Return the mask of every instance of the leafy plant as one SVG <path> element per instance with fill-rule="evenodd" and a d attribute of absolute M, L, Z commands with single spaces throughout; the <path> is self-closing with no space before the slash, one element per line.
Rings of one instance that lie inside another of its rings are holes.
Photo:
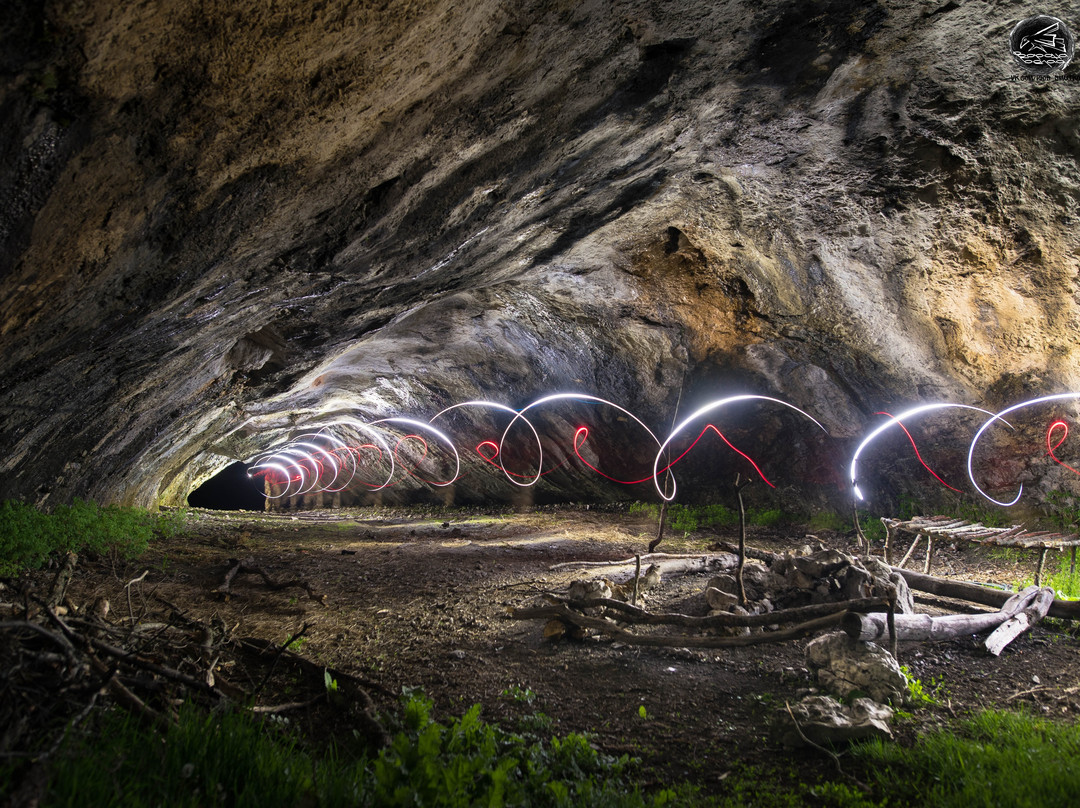
<path fill-rule="evenodd" d="M 44 806 L 230 806 L 305 805 L 395 808 L 402 806 L 504 806 L 633 808 L 695 804 L 678 798 L 690 792 L 665 790 L 646 796 L 629 781 L 635 760 L 598 753 L 585 735 L 573 733 L 541 743 L 481 721 L 479 704 L 445 723 L 434 720 L 432 702 L 415 689 L 404 696 L 398 727 L 390 745 L 374 756 L 347 756 L 335 750 L 319 757 L 304 748 L 291 724 L 261 720 L 240 710 L 208 715 L 185 703 L 178 722 L 159 734 L 120 710 L 104 711 L 81 734 L 70 736 L 52 760 Z M 0 784 L 9 784 L 15 763 L 0 761 Z"/>
<path fill-rule="evenodd" d="M 914 676 L 907 666 L 901 666 L 901 671 L 906 679 L 910 703 L 914 706 L 930 706 L 940 704 L 936 694 L 941 686 L 941 682 L 932 682 L 932 687 L 928 690 L 918 678 Z"/>
<path fill-rule="evenodd" d="M 827 530 L 840 532 L 850 529 L 850 522 L 840 515 L 833 511 L 822 510 L 814 512 L 807 520 L 806 527 L 812 531 L 822 531 Z"/>
<path fill-rule="evenodd" d="M 517 702 L 531 705 L 537 698 L 537 694 L 529 688 L 514 684 L 503 690 L 500 695 L 504 697 L 510 698 Z"/>
<path fill-rule="evenodd" d="M 659 515 L 659 508 L 656 504 L 650 503 L 634 502 L 629 505 L 628 514 L 632 516 L 645 516 L 652 519 L 657 519 Z"/>
<path fill-rule="evenodd" d="M 1071 570 L 1071 557 L 1063 554 L 1058 557 L 1057 569 L 1042 578 L 1041 585 L 1054 589 L 1056 598 L 1068 600 L 1080 599 L 1080 570 Z M 1034 576 L 1030 576 L 1020 583 L 1017 588 L 1021 590 L 1034 583 Z"/>
<path fill-rule="evenodd" d="M 780 524 L 785 520 L 783 511 L 779 509 L 761 509 L 750 511 L 747 515 L 747 520 L 749 524 L 768 527 Z"/>
<path fill-rule="evenodd" d="M 40 567 L 51 554 L 69 551 L 116 554 L 126 558 L 135 557 L 145 551 L 150 540 L 156 535 L 174 535 L 184 524 L 185 516 L 183 512 L 154 513 L 146 510 L 112 505 L 102 507 L 94 503 L 76 499 L 71 505 L 58 505 L 51 514 L 17 501 L 6 501 L 0 504 L 0 575 L 13 575 L 25 569 Z"/>
<path fill-rule="evenodd" d="M 672 529 L 689 533 L 697 530 L 699 526 L 697 517 L 693 510 L 684 506 L 675 505 L 670 508 L 669 514 L 672 518 Z"/>

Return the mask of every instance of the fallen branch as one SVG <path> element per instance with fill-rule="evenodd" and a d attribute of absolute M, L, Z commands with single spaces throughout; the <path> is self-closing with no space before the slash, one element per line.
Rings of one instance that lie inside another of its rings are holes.
<path fill-rule="evenodd" d="M 815 604 L 759 614 L 739 614 L 726 612 L 708 616 L 694 616 L 677 613 L 653 613 L 620 600 L 608 598 L 597 598 L 584 601 L 575 601 L 551 595 L 549 599 L 557 604 L 572 608 L 585 608 L 601 606 L 620 612 L 618 621 L 638 625 L 670 625 L 700 629 L 738 627 L 755 627 L 802 622 L 847 610 L 866 611 L 887 607 L 887 599 L 869 598 L 842 602 Z M 544 607 L 527 609 L 515 609 L 510 615 L 515 619 L 551 618 Z"/>
<path fill-rule="evenodd" d="M 556 619 L 570 625 L 597 630 L 627 644 L 634 645 L 684 648 L 714 648 L 747 646 L 801 638 L 822 630 L 838 626 L 846 613 L 842 611 L 802 623 L 783 630 L 728 637 L 684 635 L 639 634 L 623 629 L 610 619 L 585 616 L 565 605 L 559 605 L 515 611 L 510 616 L 514 619 Z"/>
<path fill-rule="evenodd" d="M 652 553 L 640 556 L 642 562 L 649 561 L 650 565 L 658 567 L 662 575 L 705 573 L 717 573 L 733 570 L 737 563 L 737 557 L 727 553 L 712 554 L 672 555 Z M 623 561 L 601 562 L 567 562 L 549 567 L 553 571 L 560 568 L 571 568 L 583 567 L 592 570 L 604 570 L 604 575 L 612 575 L 624 570 L 632 574 L 637 562 L 635 556 Z"/>
<path fill-rule="evenodd" d="M 945 579 L 894 567 L 893 569 L 904 577 L 911 589 L 939 596 L 968 601 L 1001 609 L 1013 593 L 969 583 Z M 1080 601 L 1066 601 L 1055 599 L 1049 606 L 1047 616 L 1061 619 L 1080 620 Z"/>
<path fill-rule="evenodd" d="M 638 556 L 632 556 L 623 560 L 597 561 L 571 561 L 550 565 L 549 570 L 554 570 L 568 568 L 587 568 L 594 567 L 627 566 L 634 564 Z M 654 561 L 661 562 L 668 559 L 693 559 L 697 560 L 726 557 L 727 553 L 710 554 L 706 553 L 647 553 L 639 556 L 644 561 Z"/>
<path fill-rule="evenodd" d="M 1009 599 L 998 612 L 936 616 L 924 614 L 895 614 L 896 639 L 910 641 L 938 641 L 977 634 L 996 629 L 984 643 L 993 655 L 999 655 L 1006 645 L 1041 619 L 1052 600 L 1052 590 L 1032 586 Z M 849 612 L 842 622 L 843 630 L 853 639 L 865 641 L 878 641 L 888 633 L 887 621 L 884 615 Z"/>
<path fill-rule="evenodd" d="M 325 605 L 325 596 L 316 594 L 313 588 L 307 581 L 296 577 L 283 581 L 276 581 L 272 578 L 262 569 L 255 565 L 254 558 L 249 558 L 242 560 L 231 559 L 229 563 L 234 564 L 226 574 L 224 581 L 215 591 L 227 599 L 232 595 L 231 586 L 233 580 L 238 573 L 258 575 L 271 590 L 279 590 L 291 587 L 300 587 L 306 591 L 311 599 L 316 600 Z"/>
<path fill-rule="evenodd" d="M 1033 597 L 1024 601 L 1023 605 L 1016 607 L 1016 612 L 994 630 L 984 642 L 985 647 L 993 656 L 998 656 L 1005 647 L 1014 639 L 1022 634 L 1045 617 L 1051 605 L 1054 601 L 1053 590 L 1046 588 L 1039 588 Z M 1036 587 L 1029 587 L 1026 592 Z"/>

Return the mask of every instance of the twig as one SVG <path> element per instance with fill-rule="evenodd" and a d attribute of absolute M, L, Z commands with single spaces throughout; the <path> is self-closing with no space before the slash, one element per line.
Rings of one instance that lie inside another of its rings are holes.
<path fill-rule="evenodd" d="M 0 630 L 30 630 L 46 637 L 62 647 L 69 662 L 75 665 L 75 648 L 69 639 L 62 634 L 55 633 L 36 623 L 24 620 L 12 620 L 8 621 L 0 621 Z"/>
<path fill-rule="evenodd" d="M 805 744 L 831 757 L 841 777 L 846 777 L 841 765 L 839 757 L 836 753 L 816 743 L 806 736 L 794 715 L 789 702 L 785 701 L 785 707 L 798 734 Z"/>
<path fill-rule="evenodd" d="M 51 746 L 44 754 L 40 756 L 39 760 L 44 760 L 50 758 L 59 748 L 63 741 L 71 731 L 85 720 L 96 704 L 98 697 L 102 694 L 104 687 L 95 691 L 88 702 L 79 713 L 70 720 L 66 726 L 63 732 L 59 733 Z"/>
<path fill-rule="evenodd" d="M 141 582 L 146 577 L 149 572 L 148 568 L 139 576 L 129 581 L 124 587 L 129 608 L 129 615 L 132 627 L 136 622 L 133 609 L 131 594 L 131 588 L 133 584 Z"/>
<path fill-rule="evenodd" d="M 303 637 L 312 625 L 306 621 L 299 631 L 294 634 L 289 636 L 285 642 L 277 650 L 273 661 L 269 669 L 257 687 L 253 690 L 251 695 L 252 699 L 256 698 L 274 673 L 279 662 L 282 656 L 295 641 Z"/>
<path fill-rule="evenodd" d="M 62 601 L 78 560 L 78 555 L 72 551 L 68 551 L 65 555 L 64 560 L 55 577 L 49 594 L 45 602 L 53 609 Z"/>
<path fill-rule="evenodd" d="M 738 561 L 736 573 L 736 578 L 738 589 L 739 605 L 743 607 L 747 606 L 747 598 L 745 590 L 743 574 L 745 558 L 746 513 L 741 490 L 751 483 L 752 479 L 741 480 L 741 474 L 737 474 L 734 486 L 737 497 L 739 512 L 739 538 Z"/>
<path fill-rule="evenodd" d="M 1033 694 L 1042 691 L 1053 689 L 1049 686 L 1038 686 L 1036 687 L 1016 692 L 1006 698 L 1005 701 L 1008 702 L 1020 697 Z"/>
<path fill-rule="evenodd" d="M 302 702 L 293 702 L 276 705 L 271 705 L 261 706 L 257 705 L 250 708 L 252 713 L 261 714 L 274 714 L 290 710 L 307 708 L 326 698 L 326 693 L 322 693 L 309 700 Z"/>
<path fill-rule="evenodd" d="M 238 573 L 254 574 L 260 576 L 269 588 L 277 590 L 295 586 L 305 589 L 311 599 L 316 600 L 325 605 L 325 596 L 318 595 L 307 581 L 296 577 L 283 581 L 275 581 L 263 570 L 254 564 L 254 558 L 249 558 L 239 561 L 235 561 L 235 565 L 227 572 L 224 582 L 218 587 L 217 592 L 226 597 L 231 595 L 231 582 Z"/>

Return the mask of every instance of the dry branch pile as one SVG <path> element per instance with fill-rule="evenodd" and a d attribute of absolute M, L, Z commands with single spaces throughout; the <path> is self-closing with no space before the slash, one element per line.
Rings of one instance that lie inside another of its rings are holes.
<path fill-rule="evenodd" d="M 654 562 L 651 568 L 681 575 L 721 572 L 744 566 L 738 560 L 747 556 L 765 561 L 767 566 L 754 566 L 753 584 L 733 586 L 723 573 L 709 580 L 703 600 L 714 609 L 705 615 L 650 612 L 618 596 L 631 590 L 631 582 L 616 585 L 609 579 L 575 582 L 565 595 L 547 593 L 545 605 L 512 609 L 512 619 L 546 619 L 545 637 L 583 637 L 593 631 L 625 644 L 690 648 L 716 648 L 788 641 L 832 629 L 843 629 L 853 640 L 889 640 L 894 653 L 897 640 L 935 641 L 991 631 L 985 646 L 994 655 L 1049 613 L 1061 616 L 1078 616 L 1074 611 L 1054 600 L 1052 590 L 1034 587 L 1015 595 L 892 569 L 876 558 L 853 558 L 834 550 L 806 548 L 803 553 L 779 555 L 747 548 L 744 555 L 719 554 L 679 558 L 654 554 L 644 557 Z M 914 613 L 909 587 L 998 607 L 999 611 L 934 617 Z M 639 571 L 641 558 L 587 565 L 596 572 L 628 569 L 633 561 Z M 806 604 L 776 609 L 773 602 Z"/>
<path fill-rule="evenodd" d="M 307 625 L 279 645 L 256 639 L 234 637 L 231 629 L 218 620 L 200 621 L 152 592 L 143 592 L 145 573 L 124 587 L 126 604 L 115 610 L 103 599 L 76 605 L 63 592 L 78 560 L 70 554 L 49 593 L 37 592 L 24 582 L 18 591 L 9 585 L 3 592 L 15 602 L 0 603 L 0 757 L 32 761 L 40 767 L 57 751 L 65 735 L 85 722 L 96 706 L 116 705 L 152 726 L 163 728 L 176 721 L 178 706 L 186 701 L 211 709 L 225 704 L 261 714 L 326 705 L 327 720 L 347 723 L 374 744 L 385 743 L 386 735 L 379 723 L 368 690 L 376 686 L 343 672 L 320 667 L 287 649 L 308 629 Z M 272 699 L 286 681 L 299 697 L 283 703 Z M 332 695 L 325 684 L 327 675 L 337 683 Z"/>

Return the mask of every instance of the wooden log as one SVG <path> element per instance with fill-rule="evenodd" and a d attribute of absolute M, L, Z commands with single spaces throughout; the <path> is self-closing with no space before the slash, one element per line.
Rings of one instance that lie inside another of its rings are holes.
<path fill-rule="evenodd" d="M 552 598 L 559 606 L 584 608 L 602 606 L 621 613 L 617 619 L 621 622 L 638 625 L 668 625 L 699 629 L 737 627 L 755 627 L 802 622 L 848 610 L 867 611 L 886 608 L 888 601 L 882 598 L 870 598 L 831 603 L 815 604 L 759 614 L 746 614 L 724 613 L 705 616 L 694 616 L 675 613 L 652 613 L 619 600 L 607 598 L 597 598 L 584 601 L 571 601 L 560 598 Z M 548 607 L 513 609 L 510 616 L 515 619 L 528 619 L 551 618 Z"/>
<path fill-rule="evenodd" d="M 985 641 L 986 648 L 996 656 L 1013 640 L 1044 617 L 1053 599 L 1053 590 L 1032 586 L 1008 599 L 1000 611 L 977 614 L 934 616 L 923 614 L 900 614 L 895 616 L 896 639 L 911 641 L 937 641 L 957 638 L 994 630 Z M 887 621 L 883 615 L 848 612 L 843 621 L 842 628 L 853 639 L 865 641 L 878 641 L 887 634 Z"/>
<path fill-rule="evenodd" d="M 1026 631 L 1045 616 L 1054 600 L 1053 591 L 1047 588 L 1041 588 L 1035 597 L 1023 608 L 1004 622 L 985 640 L 984 645 L 991 654 L 998 656 L 1005 647 L 1014 639 Z"/>
<path fill-rule="evenodd" d="M 944 579 L 894 567 L 894 570 L 902 574 L 911 589 L 939 596 L 968 601 L 1000 609 L 1013 594 L 1008 592 L 965 582 Z M 1072 620 L 1080 620 L 1080 601 L 1066 601 L 1055 599 L 1050 606 L 1046 616 Z"/>
<path fill-rule="evenodd" d="M 903 641 L 940 641 L 984 632 L 997 627 L 1009 617 L 999 612 L 988 612 L 975 615 L 956 615 L 934 616 L 926 614 L 895 614 L 895 626 L 897 639 Z M 883 613 L 864 614 L 849 612 L 842 623 L 842 628 L 853 640 L 880 642 L 888 636 L 887 616 Z"/>
<path fill-rule="evenodd" d="M 547 618 L 560 620 L 569 624 L 596 630 L 627 644 L 658 647 L 691 648 L 708 648 L 739 647 L 798 639 L 820 631 L 838 626 L 846 613 L 839 612 L 802 623 L 783 630 L 772 632 L 762 632 L 730 637 L 692 635 L 640 634 L 621 628 L 611 620 L 583 615 L 564 605 L 524 610 L 517 610 L 510 616 L 517 619 Z"/>
<path fill-rule="evenodd" d="M 703 573 L 715 573 L 733 570 L 738 562 L 736 556 L 725 553 L 714 554 L 672 555 L 654 553 L 642 555 L 641 560 L 657 566 L 663 575 Z M 636 558 L 631 558 L 624 561 L 602 562 L 566 562 L 551 566 L 550 570 L 564 569 L 572 567 L 581 567 L 608 575 L 613 575 L 624 571 L 632 573 L 637 562 Z"/>

